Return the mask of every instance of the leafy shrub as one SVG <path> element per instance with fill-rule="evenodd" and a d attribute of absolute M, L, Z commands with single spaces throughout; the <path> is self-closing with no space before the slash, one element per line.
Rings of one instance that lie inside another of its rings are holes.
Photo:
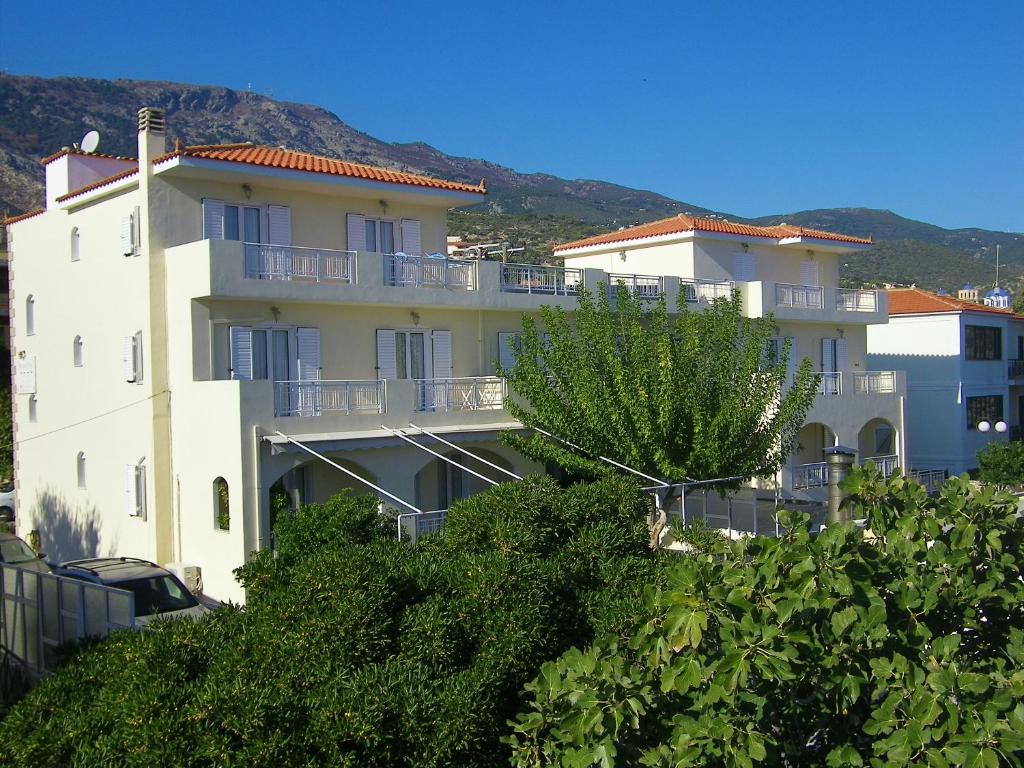
<path fill-rule="evenodd" d="M 517 766 L 753 766 L 991 766 L 1024 764 L 1024 520 L 1016 516 L 1016 498 L 987 490 L 976 494 L 965 479 L 951 479 L 934 500 L 918 485 L 896 476 L 887 485 L 873 469 L 854 469 L 846 484 L 854 518 L 867 517 L 870 534 L 853 524 L 831 526 L 812 538 L 806 516 L 787 511 L 782 538 L 732 542 L 713 553 L 679 559 L 669 572 L 670 587 L 647 591 L 647 621 L 628 641 L 606 636 L 585 650 L 573 649 L 544 667 L 528 688 L 531 697 L 510 738 Z"/>
<path fill-rule="evenodd" d="M 978 478 L 984 482 L 1015 488 L 1024 486 L 1024 442 L 1016 440 L 1004 443 L 998 442 L 990 443 L 977 453 L 979 468 Z"/>
<path fill-rule="evenodd" d="M 108 765 L 113 766 L 481 766 L 507 763 L 509 751 L 500 741 L 521 704 L 521 690 L 545 661 L 608 632 L 626 636 L 641 619 L 643 586 L 662 584 L 660 560 L 647 547 L 644 499 L 633 484 L 613 479 L 561 491 L 549 478 L 500 486 L 452 507 L 445 532 L 413 547 L 396 541 L 393 523 L 379 516 L 374 499 L 343 496 L 281 516 L 275 526 L 277 552 L 258 552 L 237 572 L 249 595 L 246 609 L 225 609 L 200 622 L 162 622 L 146 632 L 122 633 L 78 649 L 66 666 L 16 705 L 0 725 L 0 764 L 22 766 Z"/>

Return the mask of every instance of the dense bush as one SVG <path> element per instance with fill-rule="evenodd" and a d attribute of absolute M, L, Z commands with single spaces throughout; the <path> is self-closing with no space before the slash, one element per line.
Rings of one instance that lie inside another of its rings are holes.
<path fill-rule="evenodd" d="M 1008 442 L 996 442 L 990 443 L 977 453 L 979 468 L 978 476 L 981 481 L 1011 488 L 1018 488 L 1024 485 L 1024 441 L 1013 440 Z"/>
<path fill-rule="evenodd" d="M 533 698 L 515 726 L 514 759 L 518 766 L 753 766 L 973 766 L 1024 765 L 1024 522 L 1016 514 L 1016 498 L 986 490 L 975 494 L 966 479 L 951 479 L 935 500 L 918 485 L 896 476 L 888 485 L 871 469 L 854 471 L 846 484 L 855 517 L 866 517 L 871 534 L 853 524 L 831 526 L 812 538 L 805 516 L 787 512 L 783 538 L 719 543 L 713 551 L 682 559 L 670 568 L 670 588 L 648 591 L 648 619 L 627 643 L 611 636 L 547 664 L 529 688 Z"/>
<path fill-rule="evenodd" d="M 644 585 L 660 585 L 661 562 L 648 550 L 644 498 L 632 484 L 613 479 L 561 491 L 547 478 L 504 485 L 452 507 L 445 532 L 414 547 L 395 541 L 395 529 L 377 514 L 375 500 L 343 497 L 281 517 L 276 526 L 277 556 L 259 552 L 238 574 L 250 597 L 246 609 L 222 609 L 203 622 L 164 622 L 145 632 L 126 632 L 81 649 L 68 664 L 12 709 L 0 726 L 0 764 L 31 766 L 312 766 L 475 766 L 508 764 L 509 749 L 499 741 L 523 703 L 521 690 L 546 661 L 601 634 L 628 636 L 640 620 Z"/>

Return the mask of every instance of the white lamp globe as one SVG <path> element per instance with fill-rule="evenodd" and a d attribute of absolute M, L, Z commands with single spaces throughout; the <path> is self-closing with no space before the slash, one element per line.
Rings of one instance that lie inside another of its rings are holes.
<path fill-rule="evenodd" d="M 991 424 L 986 420 L 982 420 L 977 426 L 978 430 L 984 433 L 988 432 L 991 428 Z"/>
<path fill-rule="evenodd" d="M 1001 420 L 995 423 L 995 430 L 1000 433 L 1003 433 L 1007 431 L 1007 424 Z"/>

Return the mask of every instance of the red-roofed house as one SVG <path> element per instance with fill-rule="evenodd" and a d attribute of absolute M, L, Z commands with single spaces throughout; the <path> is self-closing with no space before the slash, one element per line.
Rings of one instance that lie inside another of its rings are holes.
<path fill-rule="evenodd" d="M 1009 311 L 914 288 L 889 290 L 889 324 L 868 327 L 868 357 L 872 365 L 897 367 L 906 370 L 908 395 L 906 412 L 908 461 L 916 468 L 942 470 L 956 475 L 977 468 L 977 451 L 991 442 L 1020 437 L 1024 418 L 1024 317 Z"/>

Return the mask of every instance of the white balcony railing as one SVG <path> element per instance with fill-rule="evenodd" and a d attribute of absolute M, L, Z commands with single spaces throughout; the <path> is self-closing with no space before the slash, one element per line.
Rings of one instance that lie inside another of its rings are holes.
<path fill-rule="evenodd" d="M 823 292 L 823 287 L 780 283 L 775 283 L 775 289 L 776 293 L 775 302 L 778 307 L 811 308 L 820 309 L 824 307 Z"/>
<path fill-rule="evenodd" d="M 245 243 L 245 274 L 247 278 L 281 280 L 354 283 L 353 261 L 355 252 L 290 246 Z"/>
<path fill-rule="evenodd" d="M 496 377 L 468 377 L 444 379 L 424 379 L 416 380 L 416 411 L 490 410 L 501 409 L 504 405 L 506 390 L 505 379 Z"/>
<path fill-rule="evenodd" d="M 414 256 L 399 253 L 385 255 L 385 283 L 392 286 L 407 287 L 434 287 L 467 290 L 474 290 L 476 286 L 476 262 L 451 259 L 446 257 Z"/>
<path fill-rule="evenodd" d="M 624 274 L 608 273 L 608 288 L 610 296 L 614 298 L 617 286 L 622 286 L 639 298 L 657 300 L 663 292 L 663 278 L 658 276 L 630 274 Z"/>
<path fill-rule="evenodd" d="M 827 466 L 825 462 L 804 464 L 793 467 L 792 476 L 792 484 L 794 490 L 801 489 L 823 487 L 827 485 Z"/>
<path fill-rule="evenodd" d="M 899 388 L 898 376 L 896 371 L 870 371 L 868 372 L 856 372 L 852 374 L 853 378 L 854 392 L 858 394 L 898 394 Z"/>
<path fill-rule="evenodd" d="M 946 470 L 940 469 L 931 469 L 929 470 L 911 470 L 908 474 L 909 478 L 924 487 L 927 492 L 932 493 L 936 492 L 940 488 L 947 478 L 947 474 Z"/>
<path fill-rule="evenodd" d="M 730 281 L 718 281 L 689 278 L 680 278 L 680 291 L 683 292 L 688 302 L 711 301 L 720 298 L 730 298 L 734 283 Z"/>
<path fill-rule="evenodd" d="M 508 292 L 554 295 L 575 295 L 582 282 L 582 269 L 516 264 L 503 264 L 501 268 L 501 291 Z"/>
<path fill-rule="evenodd" d="M 843 311 L 876 312 L 878 307 L 877 292 L 873 290 L 866 290 L 846 289 L 838 288 L 836 291 L 836 310 Z"/>
<path fill-rule="evenodd" d="M 819 394 L 830 396 L 837 396 L 843 394 L 842 379 L 842 372 L 820 372 L 821 380 L 818 391 Z"/>
<path fill-rule="evenodd" d="M 873 462 L 877 470 L 881 473 L 884 478 L 888 479 L 899 466 L 898 455 L 883 455 L 875 456 L 865 457 L 861 463 Z"/>
<path fill-rule="evenodd" d="M 275 416 L 314 416 L 326 413 L 384 413 L 386 409 L 386 383 L 382 380 L 356 381 L 346 380 L 316 380 L 312 381 L 275 381 Z"/>

